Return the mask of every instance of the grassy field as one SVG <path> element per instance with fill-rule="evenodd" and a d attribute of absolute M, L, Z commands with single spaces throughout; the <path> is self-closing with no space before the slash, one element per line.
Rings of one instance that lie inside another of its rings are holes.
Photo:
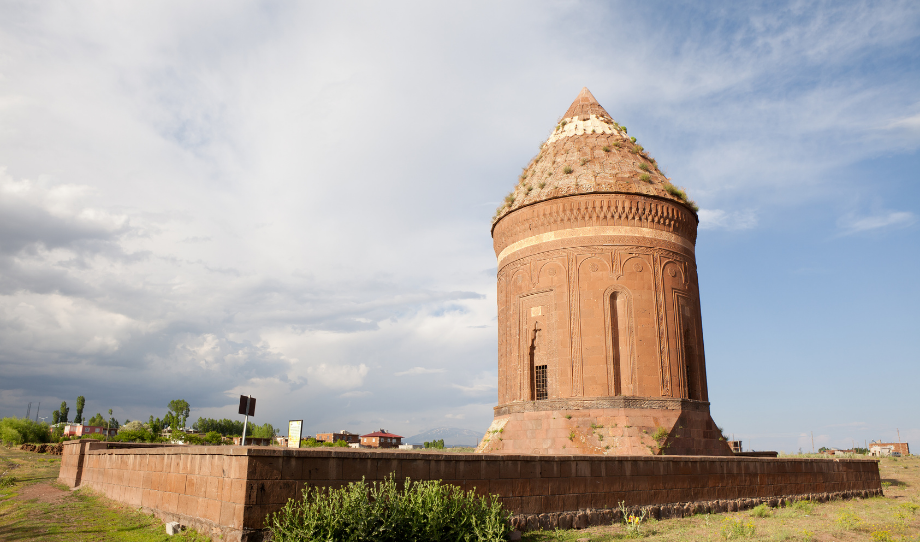
<path fill-rule="evenodd" d="M 163 521 L 85 490 L 72 491 L 56 481 L 60 466 L 60 456 L 39 454 L 0 447 L 0 541 L 54 540 L 67 541 L 134 541 L 138 542 L 159 541 L 207 541 L 211 539 L 190 530 L 173 537 L 166 536 Z"/>
<path fill-rule="evenodd" d="M 885 496 L 876 498 L 842 501 L 820 504 L 803 503 L 793 507 L 771 510 L 767 506 L 736 513 L 699 515 L 688 518 L 641 522 L 637 532 L 629 533 L 624 525 L 598 527 L 577 531 L 541 531 L 525 533 L 524 542 L 575 541 L 582 540 L 596 542 L 636 538 L 642 538 L 651 541 L 711 541 L 734 540 L 791 541 L 865 541 L 883 542 L 920 541 L 920 457 L 912 456 L 907 458 L 881 460 L 880 466 Z"/>

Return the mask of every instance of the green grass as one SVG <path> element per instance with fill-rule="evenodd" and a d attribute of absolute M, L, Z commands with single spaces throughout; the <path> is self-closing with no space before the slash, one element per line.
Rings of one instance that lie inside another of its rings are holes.
<path fill-rule="evenodd" d="M 570 166 L 566 165 L 563 170 L 564 173 L 566 174 L 570 174 L 573 172 L 573 168 Z"/>
<path fill-rule="evenodd" d="M 56 481 L 60 466 L 60 457 L 2 448 L 0 452 L 0 473 L 7 472 L 3 479 L 14 478 L 15 482 L 0 490 L 0 541 L 26 540 L 77 541 L 117 540 L 126 542 L 183 541 L 207 542 L 211 539 L 191 529 L 172 537 L 166 536 L 164 524 L 161 520 L 86 490 L 73 491 Z M 23 494 L 27 494 L 40 484 L 65 492 L 54 499 L 24 498 Z"/>

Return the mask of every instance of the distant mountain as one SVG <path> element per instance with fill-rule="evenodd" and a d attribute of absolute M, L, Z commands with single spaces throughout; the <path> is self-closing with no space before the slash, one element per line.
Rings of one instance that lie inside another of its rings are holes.
<path fill-rule="evenodd" d="M 419 434 L 405 438 L 403 441 L 410 444 L 423 444 L 423 442 L 443 439 L 446 446 L 476 446 L 484 435 L 486 431 L 478 432 L 466 429 L 447 427 L 439 427 L 427 430 Z"/>

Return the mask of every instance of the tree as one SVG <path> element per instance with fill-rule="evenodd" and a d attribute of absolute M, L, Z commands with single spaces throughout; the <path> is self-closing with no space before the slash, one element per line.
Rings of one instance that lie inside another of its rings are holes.
<path fill-rule="evenodd" d="M 64 423 L 68 423 L 69 407 L 68 409 L 66 401 L 62 401 L 59 412 L 59 422 Z"/>
<path fill-rule="evenodd" d="M 85 404 L 85 396 L 78 396 L 76 403 L 76 415 L 74 419 L 74 423 L 79 424 L 83 421 L 82 415 L 84 410 Z"/>
<path fill-rule="evenodd" d="M 52 412 L 52 425 L 55 425 L 59 423 L 60 416 L 60 412 L 56 410 Z"/>
<path fill-rule="evenodd" d="M 176 400 L 170 401 L 168 406 L 170 411 L 173 416 L 172 422 L 173 422 L 172 426 L 175 431 L 184 428 L 186 420 L 188 419 L 190 412 L 190 408 L 188 402 L 182 399 L 178 399 Z"/>
<path fill-rule="evenodd" d="M 279 432 L 269 423 L 267 422 L 261 426 L 253 424 L 253 429 L 251 433 L 253 438 L 273 438 Z"/>
<path fill-rule="evenodd" d="M 90 426 L 101 427 L 105 426 L 105 421 L 100 412 L 95 415 L 85 424 Z"/>

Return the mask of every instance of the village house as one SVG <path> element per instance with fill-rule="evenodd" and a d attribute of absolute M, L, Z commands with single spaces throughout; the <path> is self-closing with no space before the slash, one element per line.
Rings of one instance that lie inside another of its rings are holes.
<path fill-rule="evenodd" d="M 869 455 L 875 457 L 887 457 L 897 452 L 900 456 L 905 457 L 910 455 L 908 443 L 893 443 L 871 442 L 869 444 Z"/>
<path fill-rule="evenodd" d="M 360 445 L 363 447 L 388 448 L 398 448 L 401 443 L 402 436 L 396 435 L 388 432 L 384 429 L 380 429 L 379 431 L 360 436 Z"/>
<path fill-rule="evenodd" d="M 79 424 L 68 424 L 64 426 L 63 436 L 67 437 L 94 436 L 98 436 L 102 437 L 107 436 L 115 436 L 117 433 L 117 429 L 98 426 L 91 426 Z"/>
<path fill-rule="evenodd" d="M 317 433 L 315 439 L 318 441 L 334 443 L 337 441 L 343 440 L 350 445 L 359 443 L 359 435 L 342 429 L 339 433 Z"/>

